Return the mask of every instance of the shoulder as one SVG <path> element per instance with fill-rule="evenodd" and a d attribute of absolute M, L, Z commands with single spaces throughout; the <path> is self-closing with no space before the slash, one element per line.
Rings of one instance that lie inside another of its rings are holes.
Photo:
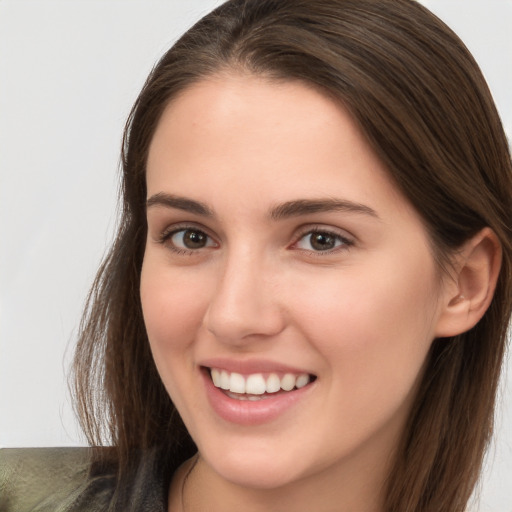
<path fill-rule="evenodd" d="M 167 509 L 167 494 L 172 472 L 164 463 L 163 452 L 155 448 L 147 451 L 134 451 L 130 464 L 131 469 L 121 481 L 117 474 L 117 464 L 92 462 L 93 451 L 88 448 L 23 448 L 19 449 L 0 449 L 0 512 L 86 512 L 128 511 L 163 512 Z"/>
<path fill-rule="evenodd" d="M 0 450 L 0 511 L 5 512 L 58 512 L 79 511 L 83 509 L 79 506 L 83 494 L 90 485 L 89 468 L 90 452 L 88 448 L 5 448 Z M 105 481 L 103 492 L 98 492 L 94 503 L 89 503 L 88 511 L 102 510 L 100 505 L 107 503 L 108 487 Z M 98 507 L 94 506 L 97 501 Z"/>

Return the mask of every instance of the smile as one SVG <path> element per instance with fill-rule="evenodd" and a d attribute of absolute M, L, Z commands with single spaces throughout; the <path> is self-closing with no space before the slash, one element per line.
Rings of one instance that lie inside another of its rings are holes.
<path fill-rule="evenodd" d="M 210 376 L 215 387 L 228 392 L 227 395 L 231 398 L 242 400 L 258 400 L 268 398 L 279 392 L 288 392 L 293 390 L 302 388 L 308 384 L 314 377 L 304 373 L 300 374 L 286 373 L 280 377 L 277 373 L 271 373 L 267 375 L 260 373 L 245 375 L 216 368 L 209 368 Z"/>
<path fill-rule="evenodd" d="M 227 362 L 226 366 L 232 366 L 231 371 L 214 364 L 200 367 L 208 402 L 216 416 L 230 423 L 245 426 L 253 426 L 260 425 L 283 418 L 283 421 L 293 421 L 293 417 L 287 412 L 308 400 L 317 384 L 317 376 L 299 370 L 295 372 L 291 369 L 281 365 L 252 363 L 242 364 Z"/>

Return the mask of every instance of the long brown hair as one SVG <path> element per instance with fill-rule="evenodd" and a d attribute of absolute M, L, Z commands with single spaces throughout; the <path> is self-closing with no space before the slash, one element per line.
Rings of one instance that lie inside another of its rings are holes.
<path fill-rule="evenodd" d="M 398 187 L 422 217 L 440 267 L 449 264 L 450 254 L 485 226 L 491 226 L 502 244 L 503 259 L 495 296 L 483 319 L 468 332 L 452 338 L 434 340 L 423 377 L 387 483 L 385 510 L 395 512 L 464 511 L 473 490 L 492 431 L 495 400 L 512 306 L 512 164 L 506 138 L 490 94 L 479 68 L 460 39 L 429 11 L 413 0 L 230 0 L 196 23 L 162 58 L 148 78 L 132 110 L 125 129 L 122 157 L 122 211 L 116 241 L 96 276 L 82 323 L 74 364 L 77 410 L 91 445 L 111 443 L 122 474 L 129 464 L 131 450 L 161 446 L 163 438 L 172 468 L 191 455 L 195 448 L 159 378 L 151 355 L 141 312 L 139 285 L 146 235 L 145 203 L 146 199 L 145 167 L 150 142 L 165 106 L 190 84 L 227 69 L 264 76 L 274 79 L 306 81 L 342 103 L 351 113 Z"/>

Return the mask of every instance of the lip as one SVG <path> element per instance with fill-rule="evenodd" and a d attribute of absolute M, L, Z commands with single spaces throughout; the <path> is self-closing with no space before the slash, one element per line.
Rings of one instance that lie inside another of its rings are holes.
<path fill-rule="evenodd" d="M 198 362 L 201 367 L 216 368 L 227 371 L 231 373 L 235 372 L 243 375 L 247 375 L 257 373 L 275 373 L 280 374 L 291 373 L 299 375 L 300 374 L 306 374 L 313 375 L 310 371 L 303 369 L 268 360 L 261 359 L 241 360 L 236 360 L 225 358 L 212 358 Z"/>
<path fill-rule="evenodd" d="M 202 368 L 200 373 L 203 379 L 208 400 L 214 412 L 221 418 L 227 422 L 244 426 L 255 426 L 265 424 L 277 419 L 287 413 L 300 403 L 307 399 L 315 384 L 315 381 L 310 383 L 304 387 L 256 401 L 244 400 L 239 400 L 231 398 L 218 388 L 214 386 L 207 368 Z M 252 371 L 245 369 L 245 373 L 251 373 Z M 279 371 L 274 368 L 269 371 Z M 288 369 L 284 371 L 297 371 Z M 225 364 L 221 366 L 225 368 Z"/>

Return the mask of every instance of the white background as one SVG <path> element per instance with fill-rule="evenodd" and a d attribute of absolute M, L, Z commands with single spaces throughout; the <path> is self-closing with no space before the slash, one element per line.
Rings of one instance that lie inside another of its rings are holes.
<path fill-rule="evenodd" d="M 0 0 L 0 435 L 0 447 L 77 445 L 84 444 L 73 416 L 66 386 L 66 376 L 83 302 L 99 262 L 111 238 L 116 217 L 117 173 L 122 126 L 152 64 L 191 23 L 221 2 L 214 0 L 173 0 L 162 2 L 143 0 L 59 0 Z M 510 138 L 512 130 L 512 0 L 427 0 L 423 2 L 456 30 L 479 61 L 491 87 Z M 495 445 L 489 456 L 483 481 L 480 511 L 512 512 L 512 363 L 503 382 Z"/>

